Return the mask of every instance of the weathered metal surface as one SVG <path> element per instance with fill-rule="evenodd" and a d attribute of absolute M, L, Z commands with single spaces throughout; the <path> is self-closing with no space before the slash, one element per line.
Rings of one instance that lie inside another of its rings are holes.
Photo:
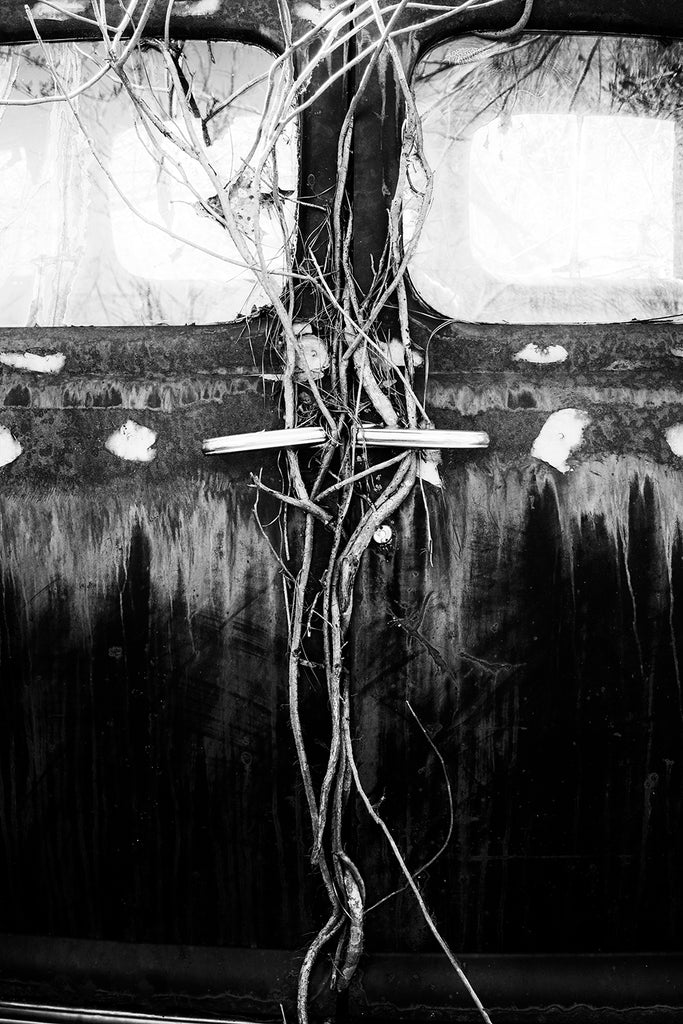
<path fill-rule="evenodd" d="M 0 330 L 0 351 L 66 354 L 65 371 L 52 378 L 3 368 L 0 378 L 0 425 L 10 427 L 25 451 L 2 475 L 0 506 L 0 927 L 11 935 L 0 948 L 6 987 L 23 977 L 23 998 L 37 982 L 20 967 L 33 957 L 65 998 L 98 1000 L 100 989 L 134 951 L 132 974 L 103 1004 L 151 1005 L 165 983 L 160 954 L 134 942 L 281 949 L 275 956 L 211 951 L 186 992 L 166 988 L 165 1006 L 271 1013 L 292 994 L 289 951 L 301 947 L 316 927 L 319 897 L 307 860 L 310 845 L 289 730 L 284 677 L 286 616 L 278 565 L 253 516 L 249 474 L 261 468 L 277 484 L 275 455 L 205 462 L 202 437 L 279 426 L 277 381 L 260 381 L 261 358 L 269 355 L 261 321 L 199 328 Z M 437 426 L 487 430 L 492 454 L 443 457 L 444 492 L 418 493 L 394 523 L 394 545 L 369 552 L 358 584 L 352 716 L 363 780 L 416 868 L 437 850 L 448 828 L 448 801 L 438 761 L 405 708 L 408 698 L 445 759 L 455 799 L 455 834 L 446 852 L 420 883 L 446 934 L 458 951 L 541 954 L 678 950 L 683 940 L 681 740 L 682 469 L 664 439 L 667 427 L 683 419 L 682 327 L 669 324 L 533 328 L 437 325 L 412 296 L 417 341 L 429 347 L 428 405 Z M 638 997 L 649 1007 L 678 995 L 678 962 L 639 963 L 647 990 L 629 960 L 571 959 L 530 986 L 528 962 L 470 960 L 476 984 L 514 1019 L 554 1020 L 529 1006 L 590 1001 L 596 1020 L 620 1019 Z M 356 1016 L 416 1019 L 460 1006 L 448 976 L 420 957 L 432 948 L 412 899 L 403 894 L 367 916 L 369 948 L 405 954 L 398 966 L 372 965 L 349 1007 Z M 355 257 L 360 281 L 381 254 L 400 136 L 396 85 L 383 66 L 359 111 L 354 155 Z M 322 264 L 345 85 L 303 125 L 303 192 L 318 204 L 302 223 L 301 258 L 312 235 Z M 537 0 L 533 27 L 681 32 L 681 13 L 670 4 L 558 4 Z M 281 45 L 275 4 L 224 4 L 200 17 L 179 1 L 174 30 L 207 37 L 235 34 Z M 593 419 L 566 478 L 530 458 L 531 445 L 552 409 L 584 407 Z M 358 813 L 353 839 L 373 900 L 402 884 L 379 838 Z M 104 439 L 130 417 L 158 433 L 156 460 L 146 465 L 123 463 L 104 449 Z M 96 963 L 70 946 L 60 964 L 37 958 L 30 934 L 119 941 Z M 316 772 L 326 757 L 325 697 L 312 679 L 304 706 Z M 522 366 L 513 358 L 528 342 L 566 346 L 567 362 L 554 367 Z M 26 37 L 22 3 L 1 10 L 0 36 Z M 520 7 L 511 3 L 503 15 L 480 11 L 476 26 L 496 28 Z M 51 17 L 39 23 L 47 39 L 68 35 L 69 26 Z M 406 68 L 435 29 L 406 41 Z M 224 979 L 223 1002 L 201 999 L 211 980 Z M 586 1020 L 587 1009 L 576 1007 L 561 1018 Z M 264 522 L 276 507 L 262 501 Z"/>
<path fill-rule="evenodd" d="M 623 0 L 618 4 L 565 0 L 535 0 L 529 27 L 533 29 L 564 29 L 611 30 L 617 22 L 621 31 L 671 35 L 680 32 L 682 19 L 679 9 L 663 0 Z M 232 0 L 176 0 L 171 21 L 172 34 L 217 39 L 229 29 L 236 30 L 242 38 L 268 40 L 276 44 L 282 41 L 282 30 L 276 4 L 269 0 L 246 3 Z M 435 27 L 423 30 L 423 34 L 443 34 L 444 26 L 452 32 L 497 30 L 511 25 L 520 17 L 523 7 L 522 0 L 511 0 L 497 8 L 467 9 Z M 59 12 L 39 0 L 31 0 L 28 6 L 44 39 L 62 38 L 76 30 L 83 39 L 96 33 L 96 29 Z M 22 0 L 5 0 L 0 11 L 0 34 L 9 41 L 34 39 Z M 411 9 L 404 19 L 414 25 L 429 20 L 444 7 L 435 1 L 421 4 L 421 9 Z M 163 0 L 152 10 L 147 35 L 163 35 L 167 3 Z M 295 27 L 301 33 L 313 23 L 314 8 L 291 4 Z M 107 0 L 106 8 L 110 24 L 117 24 L 121 16 L 121 7 L 112 0 Z M 88 3 L 75 1 L 60 7 L 88 17 Z"/>
<path fill-rule="evenodd" d="M 514 370 L 533 380 L 574 378 L 576 374 L 589 372 L 603 374 L 605 379 L 619 380 L 618 374 L 633 370 L 652 372 L 660 385 L 683 381 L 683 359 L 674 353 L 683 348 L 683 326 L 675 322 L 633 323 L 598 325 L 544 325 L 540 326 L 482 325 L 444 322 L 443 318 L 421 316 L 415 311 L 415 340 L 429 351 L 431 368 L 437 372 L 492 372 Z M 514 357 L 529 344 L 541 347 L 560 344 L 567 352 L 566 362 L 549 366 L 521 365 Z"/>
<path fill-rule="evenodd" d="M 354 716 L 365 784 L 397 835 L 403 836 L 409 862 L 414 870 L 437 850 L 448 829 L 448 800 L 438 762 L 406 710 L 408 699 L 446 761 L 454 796 L 454 837 L 442 859 L 423 877 L 423 890 L 455 948 L 462 950 L 584 952 L 679 949 L 683 938 L 683 898 L 676 865 L 683 845 L 681 763 L 683 716 L 680 694 L 682 473 L 643 459 L 614 456 L 584 462 L 565 477 L 530 462 L 510 465 L 488 461 L 448 466 L 444 494 L 429 501 L 433 564 L 420 496 L 395 522 L 395 550 L 375 551 L 367 561 L 358 596 L 360 620 L 354 651 Z M 368 916 L 368 943 L 423 950 L 427 941 L 423 921 L 406 893 Z M 358 856 L 373 884 L 369 903 L 402 883 L 388 852 L 373 840 L 372 826 L 359 824 Z M 371 631 L 384 643 L 366 642 Z"/>
<path fill-rule="evenodd" d="M 493 957 L 475 956 L 466 958 L 464 966 L 479 992 L 484 993 L 493 1019 L 510 1024 L 583 1024 L 591 1020 L 614 1024 L 642 1024 L 653 1019 L 675 1021 L 682 1000 L 680 958 L 654 955 L 649 957 L 539 957 L 521 956 Z M 370 962 L 352 1002 L 353 1019 L 419 1021 L 427 1018 L 464 1022 L 477 1019 L 466 1005 L 465 994 L 455 990 L 441 958 L 431 955 L 414 957 L 411 963 L 406 956 L 386 955 Z M 658 1002 L 656 1018 L 650 1008 Z"/>
<path fill-rule="evenodd" d="M 4 968 L 3 991 L 7 998 L 0 1005 L 2 1020 L 49 1024 L 106 1024 L 109 1006 L 116 1005 L 121 1024 L 154 1024 L 199 1013 L 204 1018 L 272 1019 L 293 1013 L 297 970 L 301 955 L 273 949 L 222 949 L 193 946 L 175 946 L 0 936 L 0 951 Z M 495 1017 L 509 1024 L 585 1024 L 589 1021 L 612 1024 L 641 1024 L 645 1021 L 672 1022 L 679 1020 L 683 1003 L 680 955 L 655 954 L 606 956 L 542 955 L 467 956 L 464 966 Z M 345 1013 L 350 1020 L 397 1021 L 448 1020 L 463 1024 L 474 1022 L 465 992 L 455 987 L 451 970 L 437 954 L 383 954 L 367 957 L 349 992 Z M 330 1018 L 336 1011 L 321 972 L 314 979 L 313 1016 Z M 140 1019 L 134 1014 L 157 1015 Z"/>
<path fill-rule="evenodd" d="M 291 952 L 261 948 L 228 950 L 215 947 L 161 945 L 9 935 L 0 935 L 0 956 L 3 966 L 3 998 L 15 1006 L 0 1004 L 1 1018 L 57 1024 L 57 1015 L 39 1011 L 37 1004 L 92 1011 L 115 1008 L 119 1013 L 140 1013 L 166 1015 L 196 1014 L 205 1017 L 275 1017 L 281 1004 L 289 1014 L 293 1007 L 299 957 Z M 19 1006 L 34 1003 L 34 1010 L 20 1011 Z"/>
<path fill-rule="evenodd" d="M 272 1019 L 293 1013 L 296 974 L 301 954 L 269 949 L 222 949 L 193 946 L 174 946 L 0 936 L 0 951 L 4 968 L 3 991 L 13 1002 L 0 1002 L 3 1021 L 27 1021 L 36 1024 L 105 1024 L 106 1008 L 115 1002 L 120 1014 L 154 1014 L 167 1019 L 200 1012 L 202 1017 L 224 1019 L 237 1013 L 241 1019 Z M 641 1024 L 645 1021 L 678 1021 L 683 1005 L 681 955 L 654 954 L 607 956 L 540 955 L 468 956 L 464 966 L 497 1020 L 515 1024 L 572 1024 L 591 1020 L 619 1024 Z M 350 1020 L 396 1021 L 447 1020 L 468 1024 L 474 1020 L 464 992 L 454 985 L 451 970 L 437 954 L 384 954 L 368 956 L 351 988 L 346 1012 Z M 334 1015 L 332 998 L 315 976 L 314 1017 Z M 57 1009 L 49 1002 L 60 996 L 62 1009 Z M 144 1024 L 130 1017 L 122 1024 Z"/>
<path fill-rule="evenodd" d="M 13 1000 L 0 1003 L 1 1019 L 39 1024 L 107 1024 L 107 1006 L 116 1005 L 121 1024 L 146 1024 L 133 1014 L 154 1014 L 148 1024 L 199 1011 L 202 1018 L 274 1019 L 294 1012 L 295 981 L 300 954 L 264 949 L 232 950 L 117 943 L 0 936 L 0 951 L 5 967 L 3 989 Z M 469 956 L 463 964 L 491 1008 L 494 1019 L 516 1024 L 585 1024 L 589 1021 L 612 1024 L 642 1024 L 646 1021 L 673 1022 L 681 1018 L 681 956 L 654 954 L 643 956 Z M 367 957 L 350 990 L 345 1015 L 351 1020 L 397 1021 L 446 1020 L 467 1024 L 474 1020 L 464 992 L 454 987 L 451 971 L 437 955 L 384 954 Z M 321 977 L 315 976 L 313 1008 L 316 1018 L 332 1016 L 336 1010 Z M 63 999 L 60 1008 L 49 1003 L 56 994 Z"/>
<path fill-rule="evenodd" d="M 598 31 L 670 36 L 680 35 L 683 30 L 683 17 L 679 8 L 662 0 L 620 0 L 616 4 L 603 0 L 592 4 L 589 0 L 534 0 L 527 28 L 531 31 Z M 514 26 L 522 16 L 524 8 L 523 0 L 513 0 L 494 6 L 485 5 L 466 7 L 449 19 L 429 24 L 442 9 L 436 0 L 416 11 L 412 10 L 404 16 L 404 23 L 419 26 L 411 35 L 422 49 L 436 38 L 474 32 L 494 32 Z"/>
<path fill-rule="evenodd" d="M 435 410 L 450 409 L 468 415 L 503 409 L 514 411 L 528 409 L 548 411 L 568 406 L 605 404 L 636 409 L 660 409 L 667 406 L 680 407 L 683 403 L 683 381 L 676 383 L 681 371 L 676 374 L 665 371 L 642 373 L 637 372 L 575 373 L 563 372 L 559 369 L 533 368 L 496 373 L 485 372 L 437 373 L 430 374 L 426 391 L 428 404 Z"/>
<path fill-rule="evenodd" d="M 683 407 L 679 405 L 656 408 L 612 405 L 606 400 L 600 403 L 582 405 L 590 418 L 581 447 L 572 457 L 572 463 L 578 467 L 590 456 L 608 458 L 612 455 L 643 457 L 665 465 L 677 466 L 680 460 L 673 456 L 666 440 L 666 431 L 672 424 L 683 421 Z M 505 462 L 514 461 L 522 468 L 529 464 L 532 445 L 549 416 L 549 412 L 527 407 L 522 399 L 518 408 L 507 412 L 501 409 L 491 408 L 476 415 L 464 417 L 450 409 L 434 409 L 435 425 L 448 429 L 464 429 L 485 430 L 489 434 L 491 451 Z"/>
<path fill-rule="evenodd" d="M 268 0 L 257 0 L 249 4 L 225 0 L 176 0 L 171 21 L 171 34 L 176 37 L 208 38 L 235 37 L 263 42 L 279 48 L 282 42 L 282 31 L 276 5 Z M 86 38 L 101 37 L 98 27 L 70 17 L 69 12 L 90 18 L 90 4 L 85 0 L 55 5 L 64 8 L 61 12 L 38 0 L 26 4 L 21 0 L 5 0 L 0 11 L 0 36 L 4 42 L 33 41 L 35 37 L 26 13 L 27 5 L 33 16 L 39 33 L 44 40 L 62 39 L 71 37 Z M 167 6 L 166 1 L 154 4 L 144 32 L 149 36 L 163 37 Z M 118 26 L 124 10 L 116 3 L 109 0 L 104 4 L 109 25 Z"/>
<path fill-rule="evenodd" d="M 422 883 L 427 902 L 441 911 L 446 933 L 457 949 L 588 951 L 680 946 L 683 909 L 668 852 L 679 847 L 681 709 L 679 699 L 681 470 L 665 439 L 666 428 L 683 419 L 678 324 L 640 324 L 519 327 L 446 323 L 411 295 L 415 338 L 428 353 L 427 406 L 437 426 L 485 429 L 491 436 L 490 458 L 446 458 L 444 494 L 429 500 L 429 531 L 420 498 L 395 521 L 395 547 L 371 553 L 359 589 L 361 628 L 354 652 L 359 750 L 371 799 L 383 808 L 397 835 L 407 834 L 408 861 L 415 869 L 437 850 L 448 827 L 448 802 L 438 763 L 404 706 L 409 698 L 445 758 L 454 788 L 456 837 Z M 356 267 L 364 281 L 385 242 L 387 209 L 395 187 L 403 117 L 394 78 L 380 65 L 361 109 L 354 182 Z M 680 12 L 667 5 L 541 3 L 535 2 L 529 29 L 681 33 Z M 570 473 L 565 477 L 530 458 L 531 445 L 551 411 L 569 407 L 584 409 L 592 419 Z M 521 3 L 473 12 L 405 36 L 402 50 L 406 72 L 431 42 L 476 29 L 504 27 L 521 14 Z M 397 949 L 426 949 L 425 928 L 409 895 L 403 894 L 368 917 L 368 942 L 383 943 L 394 932 Z M 359 824 L 358 852 L 368 851 L 377 897 L 402 883 L 387 851 L 372 857 L 373 830 Z M 564 346 L 567 359 L 554 367 L 522 364 L 514 357 L 529 344 Z M 378 608 L 384 608 L 384 647 L 364 642 Z M 389 308 L 386 329 L 396 329 Z"/>
<path fill-rule="evenodd" d="M 281 667 L 286 646 L 279 568 L 252 515 L 253 492 L 219 474 L 173 475 L 160 482 L 130 480 L 142 467 L 133 467 L 127 479 L 108 477 L 98 485 L 59 478 L 57 489 L 5 483 L 0 509 L 2 720 L 0 805 L 2 809 L 1 872 L 3 883 L 2 928 L 7 931 L 126 939 L 266 946 L 295 944 L 307 921 L 306 894 L 297 863 L 308 841 L 297 822 L 295 773 L 282 705 L 285 699 Z"/>
<path fill-rule="evenodd" d="M 444 495 L 430 501 L 433 566 L 419 497 L 396 521 L 396 548 L 370 554 L 359 591 L 354 703 L 362 765 L 373 800 L 384 798 L 388 819 L 407 839 L 414 864 L 429 857 L 446 831 L 447 803 L 437 764 L 405 712 L 408 697 L 448 762 L 456 798 L 456 839 L 425 885 L 457 948 L 511 951 L 673 949 L 683 940 L 682 898 L 676 866 L 681 852 L 679 657 L 681 470 L 637 456 L 582 460 L 566 478 L 531 461 L 446 459 Z M 159 482 L 133 478 L 148 467 L 131 467 L 117 485 L 50 489 L 7 481 L 2 500 L 3 629 L 3 929 L 137 940 L 295 945 L 308 916 L 300 860 L 310 839 L 301 830 L 292 844 L 291 793 L 296 790 L 283 690 L 284 620 L 277 564 L 252 518 L 253 494 L 220 473 Z M 422 925 L 408 898 L 401 897 L 367 919 L 375 948 L 423 947 Z M 377 899 L 399 879 L 362 829 L 359 856 Z"/>
<path fill-rule="evenodd" d="M 118 374 L 126 378 L 194 375 L 208 373 L 219 375 L 246 365 L 254 371 L 261 369 L 260 357 L 263 350 L 266 319 L 256 317 L 230 324 L 177 326 L 134 327 L 0 328 L 0 352 L 21 353 L 25 351 L 41 354 L 60 352 L 65 356 L 64 374 L 53 377 L 27 375 L 27 380 L 40 380 L 50 383 L 68 374 L 95 376 Z M 7 367 L 2 367 L 3 376 L 9 372 Z M 263 369 L 271 369 L 267 360 Z M 260 358 L 255 362 L 255 350 Z"/>

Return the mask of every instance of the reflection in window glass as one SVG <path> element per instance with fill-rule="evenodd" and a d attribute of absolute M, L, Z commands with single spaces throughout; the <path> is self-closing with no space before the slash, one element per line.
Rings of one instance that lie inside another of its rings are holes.
<path fill-rule="evenodd" d="M 506 125 L 499 119 L 473 133 L 470 163 L 470 234 L 473 255 L 483 269 L 502 279 L 517 280 L 555 277 L 558 281 L 588 278 L 673 278 L 673 219 L 672 214 L 674 139 L 673 123 L 646 118 L 532 114 L 512 116 Z M 565 156 L 560 165 L 556 154 Z"/>
<path fill-rule="evenodd" d="M 148 107 L 157 125 L 138 114 L 121 80 L 111 72 L 71 103 L 54 102 L 33 106 L 0 106 L 0 325 L 11 326 L 109 325 L 210 323 L 230 320 L 268 303 L 267 296 L 242 258 L 223 222 L 216 182 L 204 168 L 202 157 L 216 172 L 250 253 L 255 254 L 255 210 L 258 214 L 262 247 L 276 292 L 280 292 L 294 228 L 298 162 L 294 128 L 284 133 L 256 188 L 253 169 L 262 156 L 256 141 L 269 86 L 265 79 L 241 92 L 241 88 L 268 71 L 274 56 L 258 46 L 227 42 L 191 42 L 174 47 L 174 64 L 184 89 L 189 88 L 189 127 L 161 49 L 150 41 L 127 61 L 125 71 L 130 90 Z M 0 49 L 0 101 L 56 95 L 55 75 L 72 91 L 102 67 L 105 57 L 101 43 L 49 43 L 47 58 L 38 45 Z M 185 153 L 168 135 L 198 142 Z"/>
<path fill-rule="evenodd" d="M 507 44 L 464 38 L 435 48 L 419 63 L 413 85 L 423 121 L 426 156 L 434 172 L 434 200 L 409 271 L 414 285 L 430 306 L 453 318 L 472 321 L 521 323 L 622 321 L 683 315 L 683 138 L 679 113 L 683 108 L 683 44 L 623 38 L 535 36 Z M 409 239 L 418 205 L 409 201 L 403 225 Z"/>

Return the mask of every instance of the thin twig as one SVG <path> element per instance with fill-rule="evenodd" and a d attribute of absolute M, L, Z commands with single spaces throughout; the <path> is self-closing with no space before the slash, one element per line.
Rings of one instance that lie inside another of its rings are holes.
<path fill-rule="evenodd" d="M 317 500 L 321 500 L 333 492 L 351 485 L 371 475 L 378 473 L 402 460 L 405 453 L 400 454 L 357 473 L 352 476 L 342 479 L 317 495 Z"/>
<path fill-rule="evenodd" d="M 424 727 L 409 701 L 405 700 L 406 705 L 438 760 L 441 766 L 446 787 L 449 809 L 449 823 L 446 835 L 436 853 L 413 873 L 413 878 L 417 878 L 437 862 L 446 850 L 452 836 L 454 825 L 454 805 L 452 791 L 447 769 L 443 756 L 436 746 L 432 738 Z M 409 888 L 407 883 L 384 896 L 366 909 L 366 915 Z"/>
<path fill-rule="evenodd" d="M 427 907 L 413 876 L 407 866 L 390 830 L 384 821 L 377 813 L 362 785 L 354 755 L 350 729 L 347 722 L 344 726 L 344 737 L 345 747 L 356 789 L 367 812 L 371 819 L 381 830 L 415 898 L 426 924 L 468 993 L 485 1024 L 492 1024 L 491 1019 L 465 973 L 461 965 L 443 937 Z"/>

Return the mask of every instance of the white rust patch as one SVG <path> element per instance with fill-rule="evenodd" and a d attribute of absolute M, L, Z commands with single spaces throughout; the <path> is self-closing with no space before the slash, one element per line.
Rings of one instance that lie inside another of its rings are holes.
<path fill-rule="evenodd" d="M 320 0 L 320 4 L 319 8 L 308 2 L 300 2 L 294 5 L 294 13 L 300 20 L 304 20 L 315 26 L 320 24 L 336 6 L 335 0 Z M 328 31 L 337 27 L 335 23 L 339 19 L 333 19 L 327 26 Z"/>
<path fill-rule="evenodd" d="M 299 341 L 299 349 L 296 353 L 296 369 L 295 376 L 297 380 L 302 381 L 306 380 L 309 374 L 312 379 L 317 380 L 321 378 L 329 366 L 329 353 L 325 344 L 317 335 L 312 332 L 311 325 L 307 323 L 294 322 L 293 326 L 294 332 L 297 336 Z"/>
<path fill-rule="evenodd" d="M 676 423 L 667 429 L 666 434 L 666 440 L 673 454 L 679 457 L 683 457 L 683 423 Z"/>
<path fill-rule="evenodd" d="M 4 466 L 9 464 L 16 460 L 22 453 L 23 449 L 19 442 L 15 439 L 10 430 L 4 426 L 0 426 L 0 466 Z"/>
<path fill-rule="evenodd" d="M 157 434 L 150 429 L 131 420 L 127 420 L 118 430 L 111 434 L 105 443 L 106 449 L 123 460 L 149 463 L 156 457 L 156 450 L 152 447 L 156 442 Z"/>
<path fill-rule="evenodd" d="M 54 6 L 44 2 L 37 3 L 31 10 L 33 17 L 37 20 L 49 20 L 64 21 L 69 19 L 71 15 L 82 13 L 87 8 L 86 0 L 55 0 Z"/>
<path fill-rule="evenodd" d="M 552 413 L 543 426 L 531 449 L 532 456 L 545 462 L 566 474 L 570 469 L 567 460 L 574 450 L 578 448 L 582 442 L 584 430 L 591 420 L 585 411 L 569 408 Z"/>
<path fill-rule="evenodd" d="M 62 370 L 65 364 L 65 356 L 62 352 L 43 356 L 28 352 L 20 353 L 8 353 L 0 353 L 0 363 L 13 368 L 26 370 L 39 373 L 56 374 Z"/>
<path fill-rule="evenodd" d="M 513 358 L 517 361 L 523 361 L 543 365 L 554 364 L 564 362 L 568 356 L 568 352 L 562 345 L 556 345 L 542 346 L 535 343 L 529 343 L 525 347 L 515 354 Z"/>
<path fill-rule="evenodd" d="M 438 462 L 434 459 L 421 457 L 418 463 L 417 472 L 419 478 L 424 482 L 426 482 L 437 488 L 442 488 L 443 486 L 438 466 Z"/>
<path fill-rule="evenodd" d="M 405 366 L 405 349 L 401 339 L 393 338 L 388 342 L 380 342 L 379 347 L 383 355 L 389 363 L 399 367 Z M 413 363 L 416 367 L 422 365 L 424 361 L 423 357 L 417 349 L 412 349 Z"/>
<path fill-rule="evenodd" d="M 373 540 L 377 545 L 382 546 L 389 544 L 393 537 L 393 529 L 387 524 L 383 524 L 376 529 L 373 535 Z"/>
<path fill-rule="evenodd" d="M 179 15 L 202 16 L 207 16 L 215 14 L 220 10 L 221 0 L 177 0 L 174 9 Z"/>

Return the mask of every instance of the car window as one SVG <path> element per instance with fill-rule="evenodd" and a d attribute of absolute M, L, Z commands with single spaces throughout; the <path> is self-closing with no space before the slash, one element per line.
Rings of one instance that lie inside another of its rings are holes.
<path fill-rule="evenodd" d="M 680 115 L 683 106 L 683 44 L 642 38 L 538 35 L 507 44 L 473 38 L 454 40 L 436 47 L 418 65 L 414 78 L 416 101 L 423 120 L 426 157 L 434 172 L 434 200 L 409 271 L 416 289 L 433 308 L 451 317 L 468 321 L 524 323 L 605 322 L 677 316 L 683 314 L 683 150 Z M 409 207 L 403 226 L 409 240 L 417 213 Z"/>
<path fill-rule="evenodd" d="M 106 65 L 103 44 L 70 42 L 2 48 L 0 52 L 0 99 L 10 103 L 0 107 L 0 326 L 201 324 L 231 320 L 269 302 L 248 264 L 255 259 L 255 212 L 258 208 L 262 251 L 278 293 L 296 221 L 297 155 L 294 121 L 284 131 L 257 184 L 253 174 L 260 157 L 258 130 L 268 95 L 267 73 L 274 61 L 273 54 L 258 46 L 235 42 L 189 41 L 172 47 L 174 66 L 189 97 L 185 110 L 160 47 L 149 41 L 133 53 L 124 66 L 125 79 L 111 71 L 66 103 L 59 95 L 72 94 Z M 253 260 L 244 260 L 223 221 L 216 181 L 206 170 L 204 159 L 214 168 Z M 46 97 L 58 98 L 54 103 L 11 105 Z M 281 75 L 274 74 L 271 95 L 277 95 Z"/>

